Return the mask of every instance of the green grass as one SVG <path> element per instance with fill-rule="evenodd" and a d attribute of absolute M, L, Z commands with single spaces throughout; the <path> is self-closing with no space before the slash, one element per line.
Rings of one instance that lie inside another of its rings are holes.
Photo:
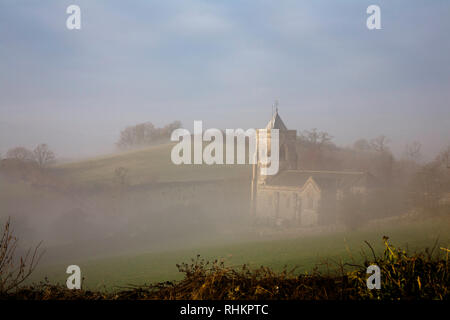
<path fill-rule="evenodd" d="M 389 236 L 395 246 L 407 248 L 411 251 L 422 250 L 427 247 L 432 248 L 439 236 L 439 246 L 449 247 L 450 243 L 449 231 L 450 227 L 449 220 L 442 218 L 408 222 L 401 225 L 390 224 L 374 228 L 367 228 L 353 232 L 339 232 L 326 235 L 302 236 L 292 239 L 265 240 L 200 247 L 193 249 L 120 256 L 116 257 L 85 261 L 75 261 L 71 263 L 80 265 L 85 287 L 93 289 L 110 289 L 131 284 L 142 285 L 156 282 L 182 279 L 176 268 L 176 263 L 187 262 L 198 254 L 209 260 L 223 259 L 228 266 L 247 264 L 255 268 L 262 265 L 279 271 L 285 266 L 291 268 L 298 266 L 298 272 L 310 271 L 316 265 L 328 259 L 336 261 L 353 262 L 362 261 L 361 250 L 369 252 L 363 241 L 368 240 L 380 254 L 383 249 L 382 236 Z M 66 265 L 37 268 L 32 280 L 37 281 L 42 280 L 46 275 L 52 283 L 58 282 L 65 283 L 66 276 L 65 271 Z"/>
<path fill-rule="evenodd" d="M 65 283 L 67 276 L 65 270 L 69 264 L 80 265 L 87 288 L 100 289 L 104 286 L 109 289 L 130 284 L 140 284 L 179 279 L 183 276 L 177 272 L 176 264 L 189 261 L 198 254 L 209 260 L 223 259 L 227 265 L 237 265 L 248 264 L 252 267 L 266 266 L 280 271 L 286 264 L 290 269 L 296 266 L 301 273 L 310 270 L 317 264 L 327 259 L 348 261 L 361 259 L 360 252 L 366 240 L 373 244 L 376 250 L 382 251 L 383 245 L 381 239 L 385 235 L 390 237 L 393 244 L 399 247 L 408 247 L 414 251 L 433 246 L 439 235 L 441 246 L 450 247 L 450 226 L 448 220 L 431 219 L 424 221 L 415 221 L 398 225 L 392 223 L 374 228 L 366 228 L 353 232 L 337 232 L 332 234 L 304 236 L 300 234 L 295 238 L 286 238 L 237 241 L 219 244 L 217 239 L 206 240 L 204 245 L 189 249 L 124 255 L 108 258 L 70 261 L 63 265 L 39 266 L 33 276 L 32 281 L 42 281 L 47 275 L 51 282 Z M 154 182 L 185 181 L 219 179 L 250 179 L 251 167 L 247 165 L 231 165 L 215 166 L 185 165 L 177 166 L 171 163 L 170 158 L 171 145 L 160 145 L 141 150 L 111 155 L 72 163 L 59 164 L 53 168 L 70 185 L 89 189 L 101 185 L 111 185 L 116 167 L 128 168 L 132 186 Z M 29 194 L 36 198 L 40 199 L 47 195 L 49 203 L 55 194 L 46 195 L 21 183 L 16 186 L 4 185 L 0 199 L 11 200 L 13 195 L 23 197 Z"/>
<path fill-rule="evenodd" d="M 130 183 L 133 185 L 139 185 L 158 181 L 161 182 L 202 180 L 219 179 L 250 178 L 251 170 L 251 165 L 176 165 L 171 162 L 171 151 L 174 144 L 165 144 L 149 147 L 145 149 L 104 156 L 76 162 L 60 164 L 55 167 L 56 171 L 60 173 L 63 177 L 73 185 L 85 186 L 110 185 L 113 178 L 115 169 L 121 167 L 127 168 L 129 172 Z"/>

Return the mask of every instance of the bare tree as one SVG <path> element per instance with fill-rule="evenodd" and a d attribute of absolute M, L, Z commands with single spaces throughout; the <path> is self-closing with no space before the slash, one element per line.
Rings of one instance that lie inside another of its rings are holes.
<path fill-rule="evenodd" d="M 407 144 L 405 149 L 405 154 L 407 159 L 412 161 L 417 162 L 421 157 L 421 145 L 419 142 L 415 141 L 410 144 Z"/>
<path fill-rule="evenodd" d="M 447 148 L 440 152 L 436 159 L 437 161 L 449 169 L 450 169 L 450 144 Z"/>
<path fill-rule="evenodd" d="M 41 169 L 45 167 L 55 160 L 55 154 L 50 150 L 46 144 L 40 144 L 33 150 L 35 162 L 36 161 Z"/>
<path fill-rule="evenodd" d="M 300 139 L 307 142 L 313 146 L 317 147 L 319 149 L 323 146 L 330 143 L 333 137 L 329 133 L 321 131 L 320 132 L 315 128 L 311 129 L 313 130 L 304 130 L 301 135 Z"/>
<path fill-rule="evenodd" d="M 181 127 L 181 122 L 175 121 L 161 128 L 157 128 L 150 122 L 143 123 L 128 127 L 121 131 L 119 140 L 116 144 L 119 148 L 124 149 L 136 147 L 140 147 L 168 141 L 173 130 Z"/>
<path fill-rule="evenodd" d="M 390 141 L 386 136 L 382 135 L 379 136 L 375 138 L 370 141 L 370 144 L 373 150 L 374 150 L 381 153 L 389 151 L 389 147 L 387 146 L 390 142 Z"/>
<path fill-rule="evenodd" d="M 10 149 L 6 154 L 6 158 L 10 159 L 14 159 L 22 161 L 35 161 L 33 152 L 23 147 L 15 147 L 17 148 Z"/>
<path fill-rule="evenodd" d="M 129 171 L 127 168 L 121 167 L 117 167 L 114 172 L 114 176 L 113 181 L 116 186 L 119 187 L 120 191 L 124 191 L 129 184 Z"/>
<path fill-rule="evenodd" d="M 3 233 L 0 238 L 0 293 L 6 293 L 11 290 L 16 289 L 30 276 L 35 269 L 43 253 L 44 252 L 39 252 L 40 243 L 33 250 L 29 249 L 24 257 L 20 257 L 20 259 L 16 259 L 15 254 L 15 250 L 17 249 L 18 239 L 13 236 L 10 223 L 10 219 L 8 219 L 4 227 Z"/>
<path fill-rule="evenodd" d="M 413 202 L 419 206 L 428 209 L 434 209 L 439 205 L 439 201 L 445 191 L 445 186 L 447 182 L 441 165 L 437 162 L 433 161 L 422 166 L 421 170 L 414 176 L 409 186 L 413 192 Z"/>
<path fill-rule="evenodd" d="M 369 142 L 365 139 L 360 139 L 356 141 L 355 141 L 353 145 L 353 149 L 359 151 L 367 151 L 371 150 L 371 146 Z"/>

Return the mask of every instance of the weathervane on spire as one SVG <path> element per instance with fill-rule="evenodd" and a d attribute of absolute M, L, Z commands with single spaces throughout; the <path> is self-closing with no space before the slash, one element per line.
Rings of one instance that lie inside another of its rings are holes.
<path fill-rule="evenodd" d="M 275 100 L 274 104 L 272 106 L 272 116 L 273 118 L 274 108 L 277 114 L 278 112 L 278 107 L 279 103 L 278 100 Z"/>

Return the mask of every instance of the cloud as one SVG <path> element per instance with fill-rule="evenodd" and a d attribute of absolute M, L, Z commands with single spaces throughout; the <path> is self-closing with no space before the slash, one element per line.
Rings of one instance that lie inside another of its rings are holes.
<path fill-rule="evenodd" d="M 82 11 L 82 30 L 74 33 L 65 29 L 65 8 L 71 1 L 43 1 L 32 3 L 16 1 L 0 9 L 0 65 L 0 117 L 19 127 L 29 118 L 41 122 L 24 133 L 20 141 L 33 140 L 45 131 L 44 137 L 56 140 L 45 128 L 68 128 L 61 133 L 95 149 L 106 141 L 109 133 L 111 146 L 122 126 L 142 121 L 152 121 L 161 125 L 176 118 L 188 122 L 199 116 L 213 125 L 229 127 L 236 123 L 242 128 L 266 123 L 273 100 L 278 99 L 291 125 L 297 129 L 318 127 L 351 141 L 356 133 L 335 119 L 347 119 L 348 123 L 357 123 L 362 116 L 382 118 L 389 113 L 393 118 L 389 125 L 401 121 L 403 117 L 393 110 L 407 110 L 412 128 L 417 128 L 419 123 L 426 122 L 428 131 L 438 132 L 431 123 L 435 120 L 442 128 L 445 119 L 450 117 L 445 91 L 450 84 L 450 45 L 445 31 L 450 28 L 449 12 L 450 4 L 441 2 L 423 5 L 416 1 L 381 2 L 383 31 L 370 33 L 365 26 L 365 3 L 358 1 L 332 1 L 310 2 L 288 1 L 222 1 L 198 0 L 150 1 L 138 0 L 128 3 L 121 1 L 78 1 Z M 360 129 L 375 133 L 380 127 L 369 121 Z M 86 140 L 86 136 L 77 136 L 76 132 L 90 132 L 93 136 Z M 380 97 L 386 97 L 380 105 L 373 104 Z M 398 135 L 415 131 L 404 128 Z M 428 115 L 423 115 L 423 108 L 430 110 Z M 424 101 L 424 97 L 429 98 L 429 106 Z"/>
<path fill-rule="evenodd" d="M 209 12 L 202 12 L 189 10 L 189 11 L 180 13 L 172 18 L 168 26 L 170 30 L 184 36 L 188 35 L 191 36 L 215 35 L 232 31 L 232 23 L 219 15 Z"/>

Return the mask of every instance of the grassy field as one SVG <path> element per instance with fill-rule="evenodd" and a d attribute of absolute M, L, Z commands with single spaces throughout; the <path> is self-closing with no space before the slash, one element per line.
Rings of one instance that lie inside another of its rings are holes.
<path fill-rule="evenodd" d="M 141 285 L 155 282 L 181 279 L 182 275 L 177 271 L 176 263 L 188 262 L 198 254 L 209 260 L 223 259 L 228 266 L 248 264 L 252 267 L 258 267 L 262 265 L 281 271 L 285 265 L 289 268 L 298 267 L 297 272 L 304 272 L 327 260 L 350 262 L 357 262 L 362 260 L 361 250 L 369 251 L 363 241 L 368 240 L 378 252 L 382 252 L 382 236 L 389 236 L 392 243 L 396 246 L 408 248 L 411 252 L 433 246 L 438 239 L 438 247 L 450 247 L 450 223 L 448 219 L 429 219 L 422 221 L 411 221 L 397 226 L 395 222 L 350 232 L 338 232 L 321 235 L 299 236 L 288 239 L 266 239 L 209 246 L 205 245 L 196 248 L 173 251 L 125 255 L 103 259 L 71 262 L 81 267 L 85 287 L 93 289 L 112 289 L 131 284 Z M 65 271 L 67 264 L 38 268 L 33 277 L 32 281 L 41 281 L 46 275 L 52 283 L 58 282 L 65 283 L 66 276 Z"/>
<path fill-rule="evenodd" d="M 85 286 L 93 289 L 112 288 L 134 284 L 141 285 L 147 283 L 180 279 L 182 275 L 178 272 L 176 264 L 187 262 L 198 254 L 208 260 L 223 259 L 228 266 L 248 264 L 252 267 L 264 266 L 279 270 L 286 266 L 290 268 L 298 267 L 297 272 L 309 271 L 318 264 L 328 259 L 348 262 L 361 260 L 361 249 L 366 247 L 363 241 L 368 240 L 378 251 L 382 250 L 382 236 L 389 236 L 394 245 L 416 250 L 432 247 L 439 236 L 439 244 L 444 247 L 450 247 L 450 224 L 448 219 L 430 219 L 421 221 L 393 221 L 373 227 L 366 227 L 358 231 L 338 232 L 303 236 L 301 232 L 294 236 L 287 236 L 280 232 L 276 236 L 252 237 L 244 234 L 233 239 L 209 239 L 192 248 L 156 252 L 136 253 L 136 248 L 122 251 L 127 253 L 108 258 L 86 259 L 77 259 L 56 265 L 39 265 L 30 281 L 38 282 L 47 277 L 52 282 L 65 283 L 67 276 L 65 270 L 70 263 L 81 266 Z M 250 179 L 251 167 L 246 165 L 201 166 L 197 165 L 177 166 L 171 163 L 170 158 L 171 145 L 160 145 L 141 150 L 99 157 L 77 162 L 56 165 L 53 169 L 64 181 L 81 190 L 88 190 L 101 186 L 111 186 L 115 169 L 121 167 L 129 169 L 130 185 L 143 185 L 154 182 L 191 181 L 218 179 Z M 24 196 L 29 201 L 30 212 L 39 207 L 39 201 L 53 204 L 58 202 L 53 191 L 40 191 L 22 183 L 13 188 L 6 184 L 2 196 L 5 201 L 9 200 L 15 208 Z"/>
<path fill-rule="evenodd" d="M 251 170 L 251 165 L 176 165 L 172 163 L 170 157 L 173 144 L 165 144 L 151 147 L 145 149 L 104 156 L 76 162 L 60 164 L 55 167 L 56 171 L 60 173 L 63 177 L 73 185 L 86 186 L 90 187 L 98 185 L 107 185 L 111 183 L 115 169 L 121 167 L 127 168 L 129 172 L 130 184 L 137 185 L 153 182 L 190 181 L 217 179 L 250 178 Z"/>

